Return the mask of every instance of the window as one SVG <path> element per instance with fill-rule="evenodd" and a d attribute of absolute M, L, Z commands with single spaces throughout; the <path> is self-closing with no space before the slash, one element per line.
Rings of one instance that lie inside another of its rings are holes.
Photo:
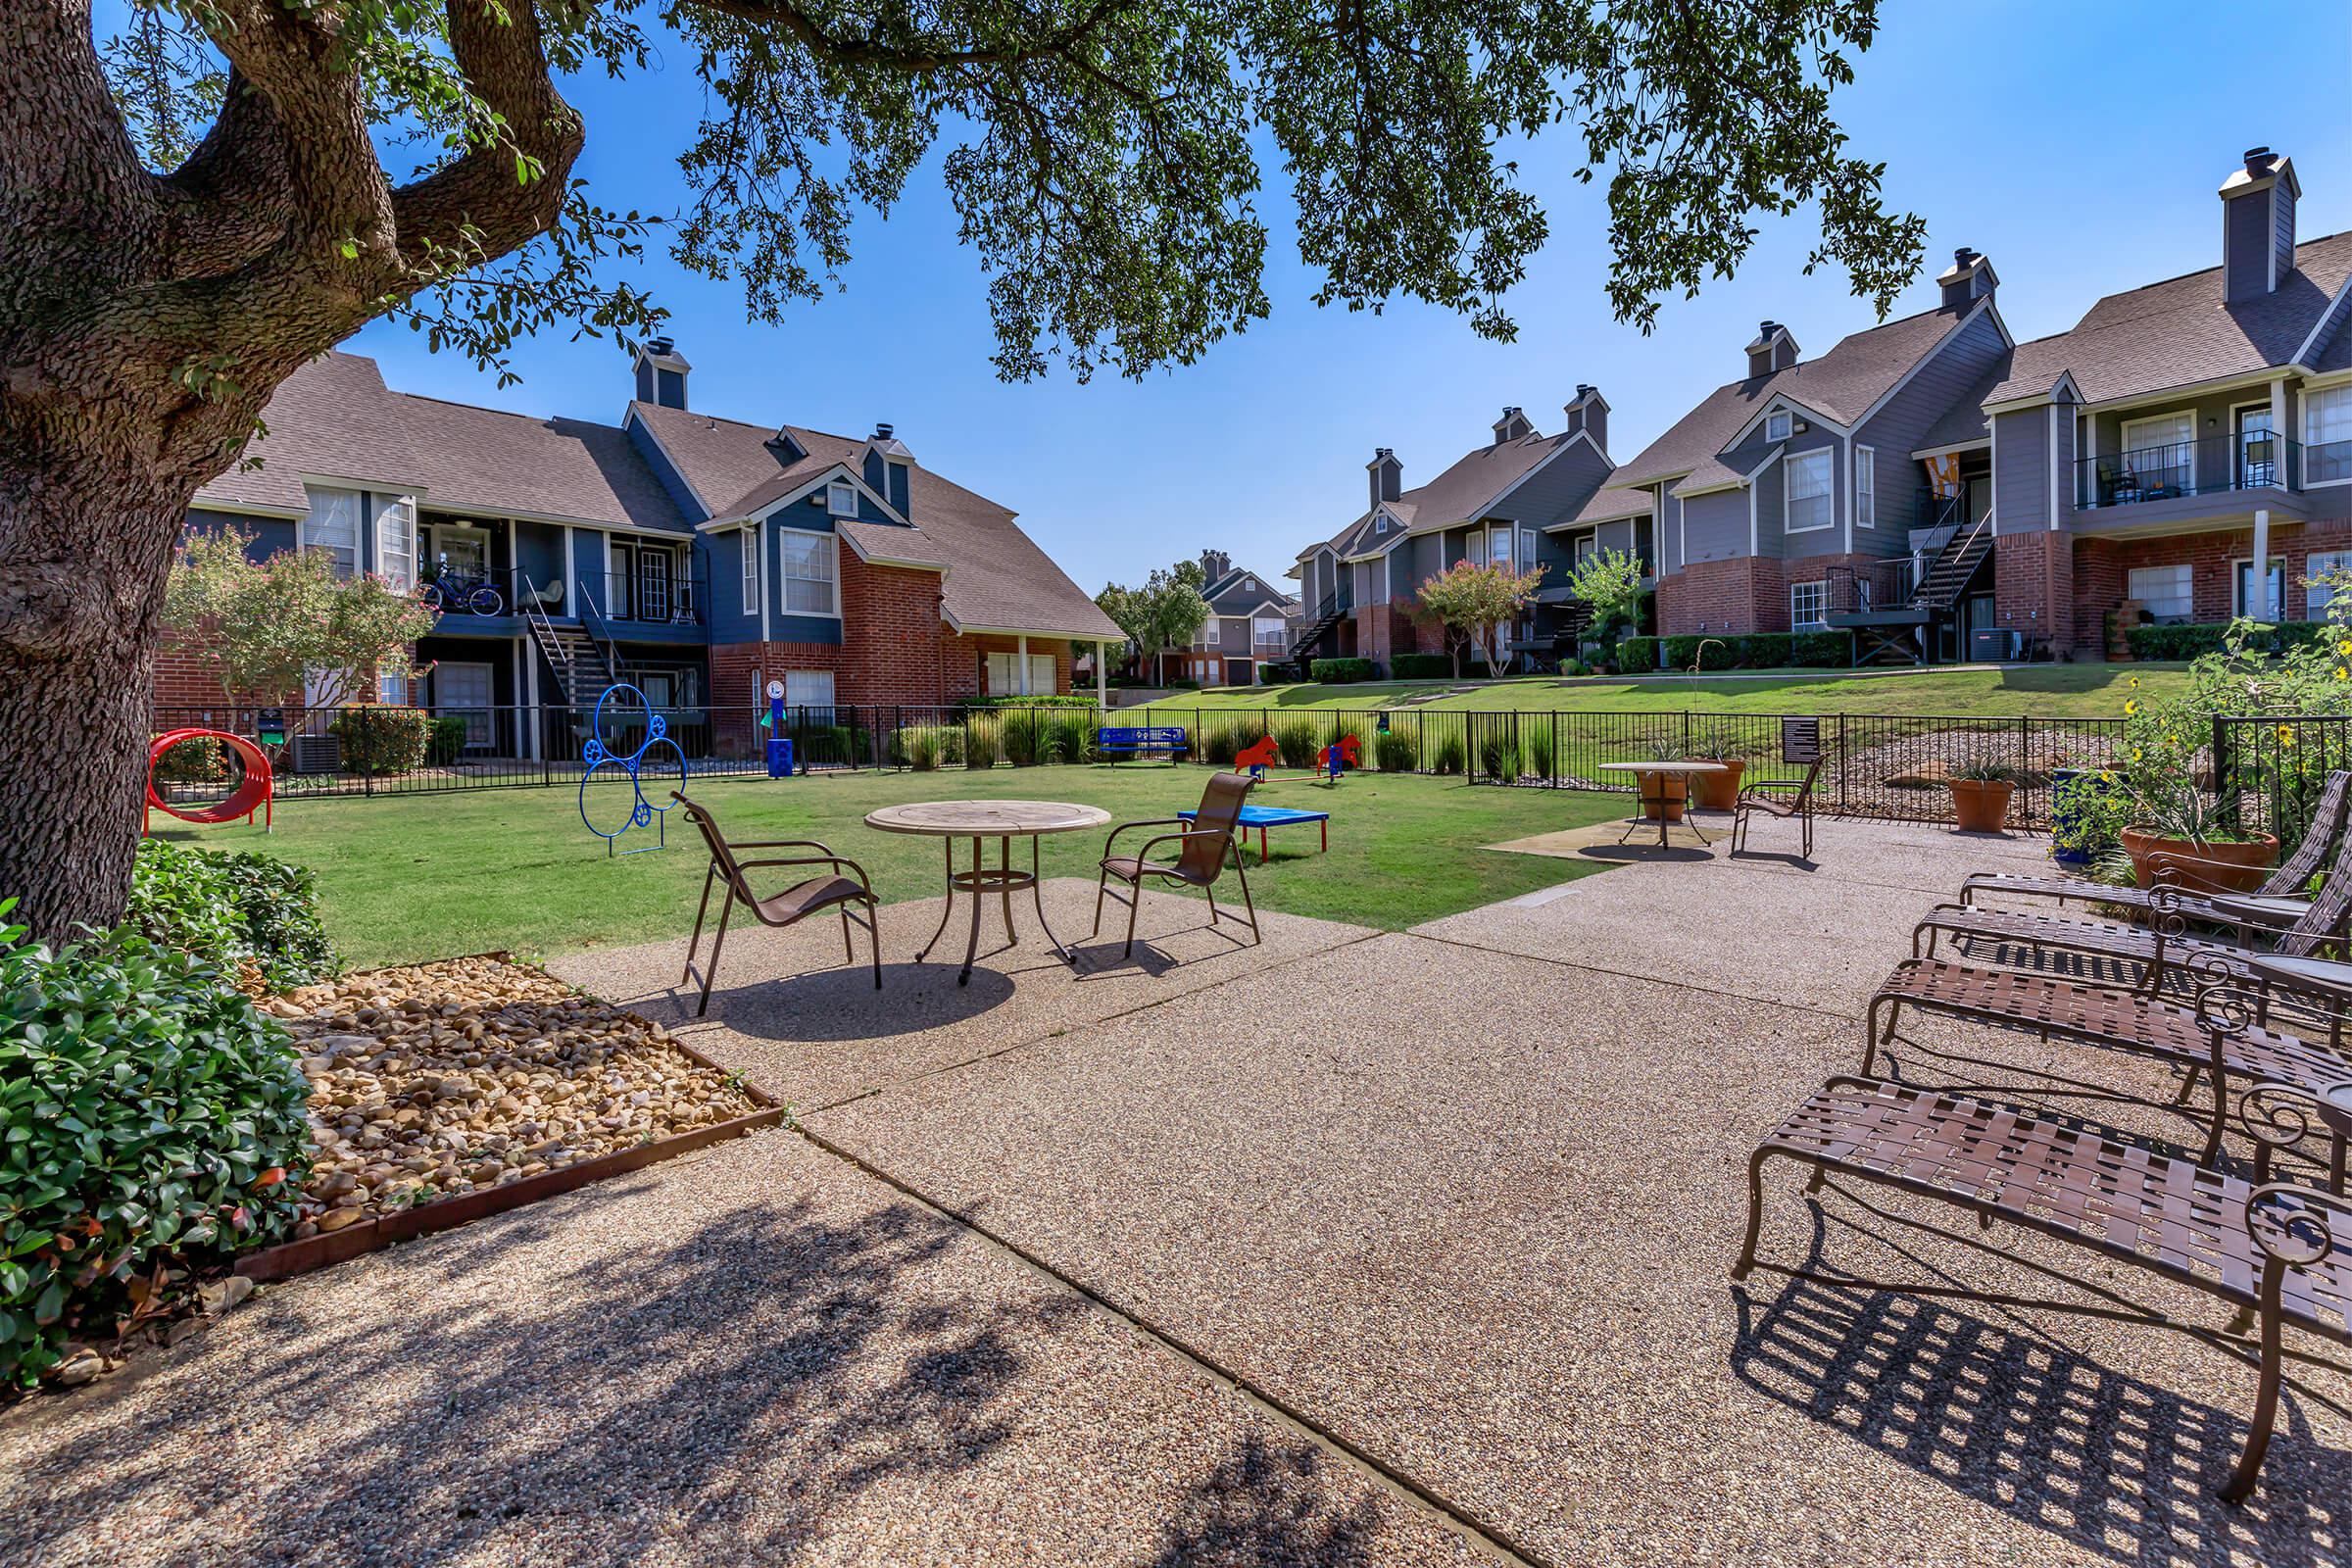
<path fill-rule="evenodd" d="M 1874 528 L 1876 524 L 1875 486 L 1875 450 L 1869 447 L 1857 446 L 1855 450 L 1855 522 L 1857 527 Z"/>
<path fill-rule="evenodd" d="M 2139 603 L 2147 612 L 2158 620 L 2188 620 L 2192 613 L 2191 567 L 2185 564 L 2172 565 L 2132 568 L 2128 572 L 2127 597 Z"/>
<path fill-rule="evenodd" d="M 740 531 L 741 593 L 744 614 L 757 617 L 761 610 L 760 560 L 760 524 L 753 523 Z"/>
<path fill-rule="evenodd" d="M 2305 478 L 2309 484 L 2352 480 L 2352 383 L 2309 393 L 2305 401 Z"/>
<path fill-rule="evenodd" d="M 1793 533 L 1831 526 L 1834 521 L 1833 475 L 1833 453 L 1826 447 L 1789 457 L 1783 465 L 1786 506 L 1785 532 Z"/>
<path fill-rule="evenodd" d="M 1056 693 L 1057 679 L 1054 658 L 1050 654 L 1032 654 L 1029 658 L 1029 693 L 1050 695 Z M 1204 667 L 1213 669 L 1215 662 L 1205 662 Z"/>
<path fill-rule="evenodd" d="M 784 675 L 786 706 L 794 710 L 820 710 L 823 716 L 812 716 L 812 722 L 829 723 L 835 701 L 835 677 L 831 670 L 789 670 Z"/>
<path fill-rule="evenodd" d="M 1254 641 L 1259 648 L 1284 646 L 1286 637 L 1286 622 L 1282 617 L 1261 615 L 1254 618 L 1252 625 Z"/>
<path fill-rule="evenodd" d="M 2273 557 L 2268 564 L 2265 603 L 2257 604 L 2252 590 L 2253 563 L 2249 558 L 2232 563 L 2233 595 L 2232 614 L 2246 615 L 2266 623 L 2275 624 L 2282 618 L 2284 564 L 2280 558 Z"/>
<path fill-rule="evenodd" d="M 2135 499 L 2158 499 L 2167 494 L 2189 493 L 2195 485 L 2195 414 L 2183 411 L 2153 417 L 2125 421 L 2121 428 L 2123 450 L 2119 459 L 2121 477 L 2130 490 L 2136 492 Z"/>
<path fill-rule="evenodd" d="M 1203 621 L 1203 646 L 1216 647 L 1220 645 L 1220 619 L 1212 613 Z"/>
<path fill-rule="evenodd" d="M 358 491 L 305 487 L 310 510 L 297 528 L 299 546 L 324 551 L 332 560 L 337 577 L 349 578 L 358 571 L 361 499 Z"/>
<path fill-rule="evenodd" d="M 391 501 L 377 516 L 377 570 L 391 587 L 402 592 L 413 591 L 416 586 L 417 544 L 413 503 L 407 497 Z"/>
<path fill-rule="evenodd" d="M 409 678 L 406 673 L 378 673 L 376 684 L 376 701 L 381 704 L 404 707 L 409 705 Z"/>
<path fill-rule="evenodd" d="M 1780 442 L 1788 440 L 1792 432 L 1793 416 L 1788 413 L 1782 412 L 1769 415 L 1766 419 L 1765 428 L 1766 439 L 1771 442 Z"/>
<path fill-rule="evenodd" d="M 1473 564 L 1482 566 L 1487 564 L 1486 548 L 1487 538 L 1484 529 L 1472 530 L 1465 538 L 1464 560 Z"/>
<path fill-rule="evenodd" d="M 991 652 L 986 655 L 986 695 L 995 696 L 1013 695 L 1017 688 L 1017 668 L 1016 656 L 1008 652 Z"/>
<path fill-rule="evenodd" d="M 1384 534 L 1388 531 L 1389 517 L 1383 514 L 1376 516 L 1374 530 L 1376 534 Z"/>
<path fill-rule="evenodd" d="M 1537 553 L 1535 529 L 1520 529 L 1517 534 L 1516 567 L 1522 573 L 1534 570 Z"/>
<path fill-rule="evenodd" d="M 827 488 L 827 508 L 829 514 L 835 517 L 856 516 L 858 513 L 858 494 L 855 486 L 849 482 L 837 480 L 830 483 Z"/>
<path fill-rule="evenodd" d="M 779 531 L 782 590 L 781 608 L 786 613 L 831 615 L 838 613 L 835 586 L 835 539 L 831 536 L 789 527 Z"/>
<path fill-rule="evenodd" d="M 2332 574 L 2352 570 L 2352 552 L 2314 552 L 2307 556 L 2304 575 L 2307 587 L 2307 617 L 2318 618 L 2332 599 L 2333 585 L 2328 579 Z"/>
<path fill-rule="evenodd" d="M 1826 630 L 1826 579 L 1790 584 L 1790 629 L 1795 632 Z"/>

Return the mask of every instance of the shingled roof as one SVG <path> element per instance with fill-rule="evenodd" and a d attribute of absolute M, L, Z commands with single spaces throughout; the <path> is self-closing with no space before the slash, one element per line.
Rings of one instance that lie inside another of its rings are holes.
<path fill-rule="evenodd" d="M 1775 397 L 1785 397 L 1838 423 L 1850 425 L 1964 319 L 1971 308 L 1938 308 L 1847 335 L 1824 355 L 1762 376 L 1749 377 L 1720 386 L 1655 441 L 1610 475 L 1612 484 L 1623 487 L 1690 474 L 1710 464 L 1743 426 Z"/>
<path fill-rule="evenodd" d="M 198 490 L 195 505 L 301 515 L 309 510 L 302 475 L 381 482 L 389 488 L 409 489 L 424 482 L 424 466 L 411 441 L 399 399 L 387 389 L 373 359 L 331 352 L 295 370 L 278 388 L 264 410 L 265 432 L 250 443 L 241 462 Z"/>
<path fill-rule="evenodd" d="M 1565 432 L 1547 436 L 1534 433 L 1471 450 L 1424 484 L 1404 490 L 1397 500 L 1385 503 L 1386 509 L 1413 534 L 1437 531 L 1477 519 L 1498 496 L 1576 437 Z M 1343 558 L 1374 547 L 1369 530 L 1375 514 L 1367 511 L 1328 539 L 1298 552 L 1300 562 L 1328 547 Z M 1404 534 L 1393 534 L 1380 542 L 1384 545 Z"/>
<path fill-rule="evenodd" d="M 2044 396 L 2068 373 L 2083 398 L 2096 403 L 2243 374 L 2290 363 L 2352 274 L 2352 230 L 2313 239 L 2295 247 L 2295 267 L 2272 292 L 2231 305 L 2223 300 L 2223 268 L 2217 267 L 2100 299 L 2069 332 L 2019 345 L 2007 377 L 1992 388 L 1984 401 L 1995 403 Z M 2333 339 L 2345 338 L 2348 329 L 2340 320 L 2331 323 Z"/>

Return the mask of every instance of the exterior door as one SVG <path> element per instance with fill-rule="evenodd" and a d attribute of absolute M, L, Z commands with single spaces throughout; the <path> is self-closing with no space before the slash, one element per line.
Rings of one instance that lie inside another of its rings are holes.
<path fill-rule="evenodd" d="M 2239 489 L 2280 484 L 2278 448 L 2271 405 L 2265 402 L 2240 406 L 2233 410 L 2232 420 L 2234 435 L 2233 454 L 2236 465 L 2235 482 Z"/>
<path fill-rule="evenodd" d="M 441 662 L 434 667 L 433 676 L 436 714 L 463 718 L 466 723 L 466 750 L 487 749 L 492 744 L 495 692 L 492 667 L 488 662 Z"/>
<path fill-rule="evenodd" d="M 2253 564 L 2249 559 L 2233 562 L 2233 612 L 2273 624 L 2282 618 L 2284 564 L 2283 558 L 2272 557 L 2269 564 L 2267 591 L 2259 604 L 2253 590 Z"/>
<path fill-rule="evenodd" d="M 670 619 L 673 597 L 673 558 L 666 548 L 639 547 L 636 552 L 637 566 L 632 597 L 637 620 L 664 622 Z"/>

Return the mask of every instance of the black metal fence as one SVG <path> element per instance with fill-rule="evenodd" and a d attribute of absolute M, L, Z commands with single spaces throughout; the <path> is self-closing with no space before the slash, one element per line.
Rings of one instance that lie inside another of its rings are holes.
<path fill-rule="evenodd" d="M 2352 715 L 2288 717 L 2217 714 L 2213 720 L 2208 754 L 2211 782 L 2222 808 L 2235 825 L 2248 831 L 2278 834 L 2284 855 L 2302 838 L 2329 771 L 2352 767 Z"/>
<path fill-rule="evenodd" d="M 1318 769 L 1326 748 L 1353 736 L 1362 770 L 1462 778 L 1467 783 L 1631 793 L 1635 776 L 1603 766 L 1674 757 L 1740 760 L 1751 779 L 1800 776 L 1782 756 L 1783 715 L 1760 713 L 1297 710 L 1101 711 L 1088 706 L 989 709 L 843 704 L 787 709 L 782 733 L 795 742 L 795 765 L 808 769 L 941 770 L 1096 761 L 1099 725 L 1181 725 L 1192 763 L 1230 766 L 1245 750 L 1271 739 L 1276 772 Z M 576 783 L 587 772 L 590 741 L 626 757 L 649 739 L 645 711 L 634 705 L 608 707 L 600 738 L 592 707 L 544 706 L 426 709 L 418 719 L 384 721 L 375 709 L 287 710 L 282 742 L 271 741 L 281 798 L 364 797 Z M 2019 775 L 2010 820 L 2022 828 L 2047 825 L 2051 775 L 2059 769 L 2113 766 L 2122 743 L 2122 722 L 2115 719 L 1834 714 L 1818 718 L 1826 760 L 1817 789 L 1823 810 L 1921 822 L 1950 819 L 1946 774 L 1966 761 L 1999 761 Z M 765 772 L 765 709 L 662 706 L 657 711 L 677 755 L 657 747 L 647 775 L 753 776 Z M 2302 774 L 2263 760 L 2264 736 L 2250 733 L 2225 750 L 2265 780 L 2279 780 L 2275 798 L 2248 786 L 2246 810 L 2258 822 L 2292 813 L 2302 779 L 2352 757 L 2352 720 L 2309 720 L 2297 757 L 2313 760 Z M 195 749 L 169 754 L 157 770 L 167 800 L 208 799 L 225 778 L 226 760 Z M 270 739 L 255 709 L 159 710 L 156 728 L 204 727 Z M 2269 748 L 2293 752 L 2269 726 Z M 626 776 L 607 767 L 597 780 Z"/>

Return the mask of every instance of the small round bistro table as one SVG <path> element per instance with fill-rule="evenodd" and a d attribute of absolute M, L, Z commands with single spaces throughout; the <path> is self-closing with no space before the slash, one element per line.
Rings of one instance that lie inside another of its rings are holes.
<path fill-rule="evenodd" d="M 969 934 L 958 985 L 968 984 L 976 952 L 984 898 L 993 893 L 1001 897 L 1007 944 L 1017 941 L 1012 925 L 1012 893 L 1030 890 L 1040 927 L 1058 957 L 1075 966 L 1075 956 L 1056 939 L 1047 923 L 1040 889 L 1038 840 L 1044 835 L 1087 830 L 1107 824 L 1111 815 L 1102 808 L 1069 803 L 967 800 L 912 803 L 876 809 L 865 816 L 867 826 L 886 832 L 942 837 L 949 898 L 939 926 L 916 957 L 922 962 L 948 928 L 959 891 L 970 903 Z M 1010 842 L 1016 836 L 1031 840 L 1031 866 L 1024 871 L 1010 866 Z M 971 840 L 971 868 L 959 872 L 955 865 L 955 839 Z M 984 839 L 1000 841 L 999 864 L 993 868 L 983 865 Z"/>
<path fill-rule="evenodd" d="M 1689 779 L 1691 775 L 1728 771 L 1723 762 L 1711 760 L 1677 760 L 1623 762 L 1605 762 L 1598 764 L 1599 771 L 1636 772 L 1640 781 L 1641 800 L 1645 812 L 1654 808 L 1658 829 L 1658 840 L 1660 849 L 1669 848 L 1667 807 L 1670 803 L 1661 785 L 1653 782 L 1671 774 L 1685 779 L 1685 822 L 1702 844 L 1712 843 L 1690 815 L 1688 803 Z M 1632 829 L 1648 819 L 1645 815 L 1629 819 L 1628 831 L 1619 842 L 1632 835 Z"/>

